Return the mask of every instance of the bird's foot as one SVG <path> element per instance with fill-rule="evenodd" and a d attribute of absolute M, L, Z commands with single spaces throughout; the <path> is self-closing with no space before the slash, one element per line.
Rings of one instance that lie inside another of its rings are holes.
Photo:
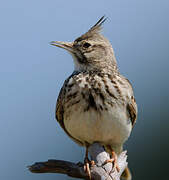
<path fill-rule="evenodd" d="M 95 164 L 96 163 L 92 160 L 90 160 L 86 157 L 84 160 L 84 170 L 88 175 L 90 180 L 91 180 L 91 174 L 90 167 L 94 166 Z"/>
<path fill-rule="evenodd" d="M 107 164 L 108 163 L 113 163 L 113 165 L 114 165 L 112 170 L 115 170 L 116 169 L 118 173 L 120 170 L 120 169 L 117 162 L 117 156 L 115 152 L 113 150 L 112 152 L 112 158 L 105 161 L 103 165 Z"/>

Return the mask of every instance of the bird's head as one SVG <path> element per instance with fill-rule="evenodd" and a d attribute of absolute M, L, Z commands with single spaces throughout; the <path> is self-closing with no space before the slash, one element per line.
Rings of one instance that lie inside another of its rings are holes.
<path fill-rule="evenodd" d="M 52 45 L 62 48 L 66 49 L 73 57 L 76 71 L 117 71 L 116 59 L 115 58 L 114 54 L 113 49 L 110 43 L 101 33 L 102 25 L 106 19 L 105 20 L 104 15 L 99 21 L 84 34 L 78 38 L 73 42 L 52 41 L 51 44 Z"/>

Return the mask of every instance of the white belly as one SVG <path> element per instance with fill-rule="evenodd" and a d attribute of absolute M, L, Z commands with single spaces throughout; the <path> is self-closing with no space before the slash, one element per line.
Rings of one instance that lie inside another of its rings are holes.
<path fill-rule="evenodd" d="M 83 108 L 78 106 L 72 106 L 71 112 L 65 112 L 64 123 L 65 127 L 67 130 L 71 135 L 72 136 L 80 141 L 85 144 L 85 142 L 89 143 L 90 144 L 94 142 L 99 142 L 105 145 L 122 144 L 126 141 L 130 134 L 132 126 L 128 119 L 127 120 L 126 112 L 116 108 L 112 109 L 113 108 L 106 110 L 108 111 L 101 111 L 101 113 L 97 113 L 96 110 L 92 109 L 86 112 L 84 112 Z"/>

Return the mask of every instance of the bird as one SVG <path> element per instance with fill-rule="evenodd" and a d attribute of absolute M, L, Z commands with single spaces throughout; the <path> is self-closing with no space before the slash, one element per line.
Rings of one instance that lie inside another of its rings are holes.
<path fill-rule="evenodd" d="M 88 160 L 88 147 L 95 142 L 99 142 L 111 156 L 115 167 L 118 169 L 117 158 L 123 149 L 123 145 L 130 135 L 137 118 L 137 106 L 131 83 L 127 78 L 120 74 L 115 56 L 115 54 L 111 44 L 107 38 L 102 33 L 103 24 L 106 20 L 105 15 L 99 19 L 100 20 L 86 32 L 72 42 L 52 41 L 51 45 L 67 50 L 73 58 L 74 66 L 74 71 L 65 81 L 60 91 L 56 105 L 56 118 L 60 125 L 68 136 L 79 145 L 86 147 L 86 153 L 85 160 Z M 132 177 L 130 171 L 127 166 L 121 177 L 126 180 L 131 180 Z"/>

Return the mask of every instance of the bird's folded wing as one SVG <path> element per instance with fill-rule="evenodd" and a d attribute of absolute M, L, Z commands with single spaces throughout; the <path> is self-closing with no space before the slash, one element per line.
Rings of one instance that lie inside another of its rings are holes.
<path fill-rule="evenodd" d="M 57 100 L 56 107 L 56 119 L 59 123 L 60 125 L 68 136 L 72 139 L 77 143 L 80 145 L 82 145 L 82 142 L 81 142 L 77 139 L 71 136 L 71 135 L 66 129 L 64 123 L 64 107 L 63 105 L 65 97 L 66 91 L 66 86 L 71 76 L 66 80 L 65 80 L 64 84 L 61 89 Z"/>
<path fill-rule="evenodd" d="M 65 84 L 67 83 L 65 80 L 64 84 L 61 89 L 57 100 L 56 107 L 56 115 L 55 113 L 57 121 L 59 122 L 62 128 L 64 128 L 63 119 L 64 110 L 63 109 L 63 102 L 62 101 L 64 100 L 65 92 Z"/>
<path fill-rule="evenodd" d="M 136 123 L 137 115 L 137 106 L 134 96 L 133 97 L 132 95 L 131 100 L 127 105 L 127 110 L 129 114 L 131 121 L 133 127 L 135 123 Z"/>

